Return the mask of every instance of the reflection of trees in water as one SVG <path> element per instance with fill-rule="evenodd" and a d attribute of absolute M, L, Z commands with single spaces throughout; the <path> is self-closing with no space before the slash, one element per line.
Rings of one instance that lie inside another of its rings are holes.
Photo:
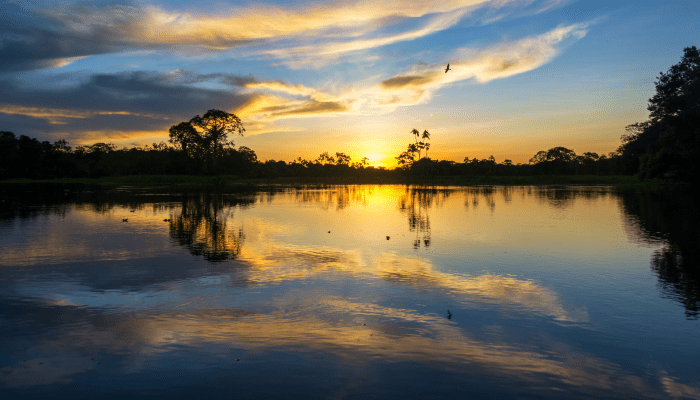
<path fill-rule="evenodd" d="M 407 187 L 404 193 L 399 198 L 399 211 L 407 216 L 409 225 L 409 231 L 416 232 L 416 238 L 414 241 L 414 248 L 419 248 L 421 245 L 421 241 L 426 248 L 430 246 L 431 242 L 431 230 L 428 209 L 434 206 L 440 206 L 444 201 L 453 191 L 449 189 L 426 188 L 414 187 Z"/>
<path fill-rule="evenodd" d="M 508 194 L 504 194 L 506 201 L 510 201 L 510 197 L 513 189 L 504 187 L 498 188 L 485 186 L 483 187 L 472 187 L 466 188 L 464 192 L 465 198 L 464 204 L 467 209 L 471 207 L 476 209 L 484 202 L 492 213 L 495 209 L 495 196 L 498 191 Z"/>
<path fill-rule="evenodd" d="M 342 210 L 348 207 L 352 203 L 367 204 L 367 198 L 373 196 L 374 190 L 371 186 L 364 186 L 346 185 L 344 186 L 304 187 L 294 191 L 295 199 L 299 202 L 320 204 L 323 209 L 331 209 Z"/>
<path fill-rule="evenodd" d="M 662 242 L 662 247 L 653 254 L 651 260 L 651 269 L 658 277 L 663 296 L 679 302 L 685 307 L 687 318 L 697 319 L 700 315 L 698 307 L 700 303 L 700 214 L 692 194 L 677 191 L 634 193 L 626 192 L 621 195 L 623 210 L 627 216 L 625 223 L 632 239 L 642 244 L 657 245 Z"/>
<path fill-rule="evenodd" d="M 579 188 L 565 187 L 534 187 L 530 193 L 534 193 L 541 202 L 545 203 L 554 208 L 563 209 L 572 205 L 575 200 L 599 200 L 600 198 L 612 195 L 610 189 L 603 187 L 583 187 Z"/>
<path fill-rule="evenodd" d="M 239 254 L 245 237 L 241 227 L 236 231 L 229 229 L 227 221 L 231 218 L 234 212 L 235 206 L 247 205 L 255 201 L 250 198 L 230 198 L 219 195 L 200 194 L 196 196 L 189 196 L 182 199 L 180 215 L 170 217 L 170 235 L 177 244 L 186 248 L 194 255 L 203 256 L 207 261 L 215 262 L 233 259 Z"/>
<path fill-rule="evenodd" d="M 0 222 L 13 220 L 17 218 L 21 220 L 28 220 L 43 216 L 58 215 L 63 217 L 72 208 L 73 194 L 70 188 L 64 185 L 59 185 L 45 184 L 41 185 L 33 184 L 4 184 L 0 186 Z"/>
<path fill-rule="evenodd" d="M 535 198 L 549 207 L 556 209 L 563 209 L 570 206 L 577 200 L 599 200 L 602 198 L 613 195 L 613 191 L 609 188 L 601 187 L 555 187 L 527 186 L 521 187 L 503 186 L 499 187 L 489 186 L 481 187 L 467 187 L 462 190 L 465 197 L 464 204 L 465 208 L 472 208 L 476 209 L 485 204 L 491 212 L 495 211 L 497 197 L 501 197 L 504 203 L 511 203 L 516 195 L 523 200 L 527 198 Z"/>

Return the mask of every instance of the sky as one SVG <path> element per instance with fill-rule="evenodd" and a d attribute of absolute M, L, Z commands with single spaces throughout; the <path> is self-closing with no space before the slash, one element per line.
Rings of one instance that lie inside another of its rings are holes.
<path fill-rule="evenodd" d="M 367 156 L 370 165 L 394 167 L 396 157 L 414 140 L 411 130 L 430 131 L 430 158 L 462 162 L 465 157 L 525 163 L 539 151 L 562 145 L 578 153 L 607 154 L 617 148 L 627 125 L 648 119 L 647 102 L 654 93 L 654 81 L 682 58 L 683 47 L 700 46 L 700 3 L 696 0 L 660 1 L 626 0 L 473 0 L 211 1 L 119 0 L 115 1 L 1 0 L 0 5 L 0 130 L 53 142 L 64 138 L 72 147 L 102 142 L 128 148 L 167 141 L 169 127 L 216 108 L 240 116 L 246 132 L 229 138 L 254 150 L 260 160 L 314 159 L 323 152 L 344 152 L 355 161 Z"/>

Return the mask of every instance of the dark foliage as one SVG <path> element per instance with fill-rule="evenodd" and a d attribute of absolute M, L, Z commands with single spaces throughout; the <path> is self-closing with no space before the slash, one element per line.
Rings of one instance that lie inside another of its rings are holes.
<path fill-rule="evenodd" d="M 671 67 L 667 73 L 662 72 L 655 83 L 656 93 L 649 101 L 648 110 L 650 111 L 649 120 L 627 126 L 628 133 L 622 137 L 622 144 L 618 150 L 624 159 L 626 170 L 632 173 L 638 173 L 641 178 L 659 178 L 684 181 L 698 181 L 700 172 L 699 162 L 700 152 L 700 51 L 695 46 L 684 49 L 684 55 L 679 63 Z"/>
<path fill-rule="evenodd" d="M 79 146 L 73 150 L 63 139 L 55 143 L 43 142 L 24 136 L 17 137 L 11 132 L 0 132 L 0 179 L 24 178 L 35 179 L 68 178 L 94 178 L 108 176 L 147 175 L 193 175 L 217 173 L 253 178 L 342 178 L 350 182 L 358 181 L 367 182 L 408 178 L 426 178 L 438 176 L 519 176 L 540 174 L 573 175 L 610 175 L 623 173 L 626 168 L 620 155 L 613 153 L 601 156 L 588 152 L 578 156 L 573 150 L 561 147 L 539 152 L 532 157 L 529 164 L 513 164 L 509 159 L 498 164 L 493 156 L 482 160 L 466 157 L 462 163 L 444 160 L 435 160 L 425 157 L 414 161 L 408 160 L 400 167 L 392 170 L 368 166 L 366 157 L 355 163 L 346 153 L 336 152 L 334 156 L 324 152 L 312 161 L 298 158 L 292 162 L 269 160 L 262 162 L 258 159 L 255 151 L 247 147 L 234 148 L 232 143 L 222 144 L 217 151 L 216 160 L 201 147 L 193 144 L 200 140 L 187 128 L 188 122 L 171 127 L 171 136 L 177 148 L 162 142 L 143 147 L 116 149 L 114 145 L 107 143 L 96 143 L 90 146 Z"/>

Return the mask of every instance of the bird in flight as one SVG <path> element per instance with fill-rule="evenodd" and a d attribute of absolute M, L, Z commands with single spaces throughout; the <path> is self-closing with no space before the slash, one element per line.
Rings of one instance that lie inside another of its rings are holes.
<path fill-rule="evenodd" d="M 445 68 L 445 73 L 446 73 L 450 70 L 451 70 L 449 66 L 449 64 L 448 62 L 446 69 Z"/>

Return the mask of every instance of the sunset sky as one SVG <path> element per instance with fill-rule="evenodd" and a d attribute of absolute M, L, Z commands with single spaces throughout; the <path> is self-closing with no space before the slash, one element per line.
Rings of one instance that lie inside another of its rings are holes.
<path fill-rule="evenodd" d="M 696 0 L 662 1 L 472 0 L 214 1 L 182 0 L 112 1 L 2 0 L 0 14 L 0 130 L 51 141 L 66 139 L 72 147 L 108 141 L 122 148 L 167 141 L 169 127 L 215 108 L 238 114 L 247 132 L 233 138 L 237 146 L 251 147 L 261 160 L 313 159 L 323 152 L 346 152 L 355 162 L 366 155 L 372 165 L 395 166 L 394 157 L 406 149 L 413 128 L 431 132 L 430 157 L 461 162 L 465 157 L 507 159 L 524 164 L 538 151 L 561 145 L 580 153 L 588 151 L 604 154 L 616 150 L 626 125 L 647 119 L 647 99 L 653 95 L 655 78 L 680 60 L 685 46 L 700 46 L 700 3 Z M 452 71 L 443 72 L 448 62 Z"/>

